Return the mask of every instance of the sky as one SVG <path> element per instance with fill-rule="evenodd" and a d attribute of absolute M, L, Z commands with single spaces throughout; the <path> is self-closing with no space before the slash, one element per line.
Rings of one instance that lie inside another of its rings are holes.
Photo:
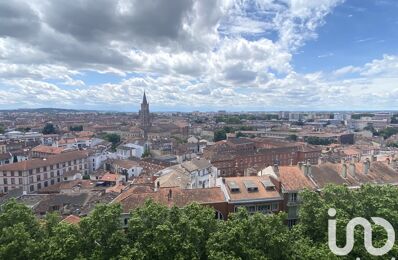
<path fill-rule="evenodd" d="M 11 0 L 0 2 L 0 109 L 55 107 L 59 108 L 137 111 L 145 89 L 152 111 L 211 111 L 216 110 L 241 111 L 320 110 L 398 110 L 398 1 L 394 0 L 142 0 Z"/>

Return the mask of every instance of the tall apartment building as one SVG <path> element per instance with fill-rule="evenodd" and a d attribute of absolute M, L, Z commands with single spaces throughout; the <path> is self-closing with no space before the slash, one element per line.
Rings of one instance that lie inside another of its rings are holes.
<path fill-rule="evenodd" d="M 83 175 L 88 173 L 87 157 L 89 156 L 87 151 L 73 151 L 71 152 L 64 153 L 41 159 L 35 159 L 23 161 L 16 163 L 4 165 L 0 165 L 0 193 L 6 193 L 13 189 L 22 188 L 25 193 L 34 193 L 42 188 L 64 181 L 64 176 L 71 172 L 78 172 Z"/>

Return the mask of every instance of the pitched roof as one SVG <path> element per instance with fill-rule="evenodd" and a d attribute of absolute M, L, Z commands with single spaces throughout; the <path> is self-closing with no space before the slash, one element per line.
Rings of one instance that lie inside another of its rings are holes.
<path fill-rule="evenodd" d="M 159 191 L 154 192 L 140 193 L 134 193 L 124 196 L 123 193 L 117 197 L 114 201 L 114 203 L 121 203 L 123 210 L 123 212 L 127 213 L 136 208 L 143 205 L 147 199 L 151 199 L 156 202 L 160 203 L 169 207 L 175 206 L 179 207 L 183 207 L 191 203 L 195 202 L 201 204 L 209 204 L 216 203 L 225 202 L 225 198 L 223 193 L 220 187 L 209 188 L 201 189 L 183 189 L 176 187 L 172 187 L 168 188 L 160 188 Z M 168 195 L 171 194 L 171 197 Z"/>
<path fill-rule="evenodd" d="M 24 171 L 41 167 L 52 165 L 59 163 L 70 161 L 74 160 L 81 159 L 88 157 L 88 152 L 86 151 L 72 151 L 70 152 L 62 153 L 60 154 L 51 156 L 45 159 L 33 159 L 19 162 L 10 164 L 2 165 L 0 167 L 0 171 Z"/>
<path fill-rule="evenodd" d="M 272 180 L 270 176 L 244 176 L 242 177 L 231 177 L 225 178 L 226 189 L 230 198 L 230 201 L 235 202 L 243 201 L 248 200 L 255 200 L 282 199 L 281 195 L 276 189 L 270 190 L 265 187 L 266 183 L 274 185 Z M 251 185 L 257 187 L 257 191 L 249 191 L 248 186 L 249 181 Z M 233 191 L 234 187 L 235 188 L 240 190 L 237 192 Z"/>
<path fill-rule="evenodd" d="M 283 187 L 285 191 L 298 191 L 306 188 L 310 189 L 314 189 L 315 185 L 309 180 L 299 168 L 298 166 L 279 166 L 279 177 Z"/>
<path fill-rule="evenodd" d="M 64 148 L 60 147 L 55 147 L 42 145 L 38 145 L 32 149 L 32 152 L 37 152 L 51 154 L 59 154 L 63 152 L 64 150 Z"/>
<path fill-rule="evenodd" d="M 68 223 L 71 224 L 78 224 L 81 220 L 82 219 L 78 216 L 72 215 L 70 215 L 68 216 L 61 221 L 62 222 Z"/>

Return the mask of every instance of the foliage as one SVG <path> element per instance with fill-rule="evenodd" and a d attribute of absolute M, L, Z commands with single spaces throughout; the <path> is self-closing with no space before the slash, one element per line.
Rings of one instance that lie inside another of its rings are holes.
<path fill-rule="evenodd" d="M 355 191 L 344 186 L 329 185 L 322 191 L 321 196 L 314 192 L 307 191 L 300 193 L 303 203 L 300 208 L 300 224 L 296 227 L 301 234 L 301 237 L 306 237 L 312 243 L 318 247 L 327 244 L 328 239 L 327 237 L 328 227 L 327 223 L 328 217 L 327 212 L 329 208 L 335 208 L 337 212 L 337 230 L 344 230 L 349 221 L 356 217 L 363 217 L 369 220 L 373 216 L 381 217 L 387 220 L 391 223 L 396 231 L 398 227 L 398 218 L 397 214 L 398 202 L 398 187 L 388 186 L 365 185 Z M 372 259 L 363 246 L 363 229 L 358 228 L 355 233 L 356 243 L 353 250 L 349 255 L 349 259 L 354 259 L 359 256 L 362 259 Z M 384 244 L 386 234 L 382 228 L 373 228 L 373 244 L 379 247 Z M 337 244 L 341 246 L 345 245 L 345 232 L 337 232 Z M 390 259 L 397 254 L 398 247 L 396 245 L 384 259 Z"/>
<path fill-rule="evenodd" d="M 74 126 L 70 126 L 69 129 L 70 131 L 74 131 L 78 132 L 79 131 L 83 131 L 83 126 L 81 125 L 78 125 Z"/>
<path fill-rule="evenodd" d="M 398 134 L 398 128 L 390 127 L 388 127 L 380 131 L 379 132 L 379 136 L 381 136 L 385 139 L 387 139 L 393 135 Z"/>
<path fill-rule="evenodd" d="M 219 129 L 221 130 L 216 130 L 214 133 L 214 142 L 218 142 L 219 141 L 224 140 L 228 137 L 226 137 L 227 132 L 223 129 Z"/>
<path fill-rule="evenodd" d="M 236 133 L 236 137 L 238 138 L 243 137 L 247 137 L 247 135 L 242 133 L 242 131 L 241 133 L 240 131 Z"/>
<path fill-rule="evenodd" d="M 43 129 L 42 132 L 44 134 L 53 134 L 57 133 L 57 131 L 53 124 L 51 123 L 46 123 L 46 124 Z"/>
<path fill-rule="evenodd" d="M 115 133 L 105 133 L 100 136 L 100 137 L 112 143 L 112 149 L 115 150 L 117 145 L 119 144 L 121 139 L 120 135 L 119 135 Z"/>
<path fill-rule="evenodd" d="M 280 117 L 276 114 L 255 114 L 257 115 L 251 114 L 241 114 L 239 115 L 229 115 L 217 116 L 215 119 L 217 123 L 222 122 L 226 123 L 227 124 L 241 124 L 245 120 L 254 120 L 252 121 L 261 120 L 276 120 Z"/>
<path fill-rule="evenodd" d="M 391 118 L 391 124 L 398 124 L 398 114 L 394 114 Z"/>
<path fill-rule="evenodd" d="M 292 125 L 303 126 L 305 123 L 301 120 L 297 120 L 299 121 L 295 121 L 291 122 Z"/>
<path fill-rule="evenodd" d="M 297 141 L 298 137 L 296 134 L 290 134 L 287 138 L 288 140 L 293 141 Z"/>
<path fill-rule="evenodd" d="M 314 136 L 311 136 L 305 139 L 308 144 L 315 145 L 329 145 L 333 143 L 334 142 L 328 139 L 325 139 Z"/>
<path fill-rule="evenodd" d="M 14 200 L 9 201 L 0 208 L 0 259 L 142 259 L 307 259 L 374 259 L 364 248 L 362 228 L 356 228 L 355 235 L 356 242 L 353 251 L 345 258 L 338 258 L 328 249 L 328 209 L 333 208 L 337 209 L 337 244 L 342 247 L 345 243 L 345 227 L 353 217 L 363 217 L 369 220 L 375 216 L 388 220 L 397 231 L 398 225 L 398 186 L 365 185 L 356 190 L 343 186 L 328 185 L 320 192 L 306 190 L 301 192 L 300 223 L 290 229 L 286 226 L 286 212 L 267 216 L 259 213 L 251 215 L 244 209 L 230 215 L 228 221 L 219 221 L 214 218 L 214 209 L 193 203 L 183 208 L 161 205 L 149 200 L 142 206 L 132 212 L 126 229 L 121 228 L 121 206 L 117 204 L 104 205 L 100 204 L 77 225 L 60 222 L 57 214 L 48 214 L 43 220 L 38 220 L 30 209 Z M 372 238 L 374 247 L 380 247 L 385 243 L 386 234 L 383 229 L 374 225 Z M 393 248 L 383 259 L 390 259 L 398 254 L 398 247 L 396 243 Z"/>
<path fill-rule="evenodd" d="M 16 131 L 25 132 L 23 133 L 28 132 L 32 129 L 29 127 L 20 127 L 22 128 L 17 128 Z"/>
<path fill-rule="evenodd" d="M 150 157 L 151 155 L 149 147 L 145 146 L 145 147 L 144 151 L 141 157 L 144 158 Z"/>
<path fill-rule="evenodd" d="M 363 117 L 373 117 L 376 115 L 369 113 L 359 113 L 357 114 L 353 114 L 351 115 L 351 119 L 355 119 L 357 120 L 362 118 Z"/>

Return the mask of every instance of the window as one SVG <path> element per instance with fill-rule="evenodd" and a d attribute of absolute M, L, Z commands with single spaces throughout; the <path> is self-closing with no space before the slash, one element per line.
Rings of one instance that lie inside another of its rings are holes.
<path fill-rule="evenodd" d="M 53 179 L 50 181 L 51 185 L 54 185 L 54 180 Z"/>
<path fill-rule="evenodd" d="M 18 176 L 22 176 L 22 171 L 18 171 Z"/>
<path fill-rule="evenodd" d="M 250 213 L 255 213 L 256 211 L 256 206 L 252 205 L 250 206 L 246 206 L 247 211 Z"/>
<path fill-rule="evenodd" d="M 11 184 L 13 184 L 14 186 L 15 182 L 15 178 L 11 178 Z"/>
<path fill-rule="evenodd" d="M 11 171 L 11 176 L 14 176 L 14 171 Z"/>
<path fill-rule="evenodd" d="M 297 219 L 289 219 L 288 222 L 288 227 L 291 228 L 295 225 L 297 224 Z"/>
<path fill-rule="evenodd" d="M 4 192 L 7 193 L 8 191 L 8 187 L 4 187 Z"/>
<path fill-rule="evenodd" d="M 53 178 L 54 176 L 54 172 L 50 172 L 50 177 Z"/>
<path fill-rule="evenodd" d="M 298 200 L 298 196 L 297 195 L 299 194 L 295 193 L 289 193 L 289 202 L 297 202 Z"/>
<path fill-rule="evenodd" d="M 41 176 L 39 175 L 36 176 L 37 181 L 40 181 L 41 180 Z"/>
<path fill-rule="evenodd" d="M 257 208 L 257 210 L 261 212 L 261 213 L 268 214 L 271 212 L 271 206 L 269 204 L 265 204 L 263 205 L 259 205 Z"/>
<path fill-rule="evenodd" d="M 41 183 L 38 183 L 37 186 L 38 189 L 41 189 Z"/>
<path fill-rule="evenodd" d="M 32 175 L 33 174 L 33 170 L 31 170 L 33 169 L 29 170 L 29 175 Z"/>
<path fill-rule="evenodd" d="M 272 203 L 272 211 L 275 211 L 279 209 L 279 207 L 278 203 Z"/>
<path fill-rule="evenodd" d="M 34 190 L 34 185 L 31 185 L 30 187 L 30 191 L 33 192 Z"/>
<path fill-rule="evenodd" d="M 48 181 L 45 181 L 44 183 L 44 187 L 47 187 L 48 185 Z"/>
<path fill-rule="evenodd" d="M 60 182 L 61 181 L 60 178 L 57 178 L 57 182 Z"/>
<path fill-rule="evenodd" d="M 33 183 L 33 176 L 30 176 L 29 179 L 29 183 Z"/>
<path fill-rule="evenodd" d="M 3 184 L 8 184 L 8 179 L 6 178 L 4 178 L 3 182 L 5 183 Z"/>
<path fill-rule="evenodd" d="M 18 179 L 19 184 L 23 184 L 23 179 L 21 178 Z"/>

